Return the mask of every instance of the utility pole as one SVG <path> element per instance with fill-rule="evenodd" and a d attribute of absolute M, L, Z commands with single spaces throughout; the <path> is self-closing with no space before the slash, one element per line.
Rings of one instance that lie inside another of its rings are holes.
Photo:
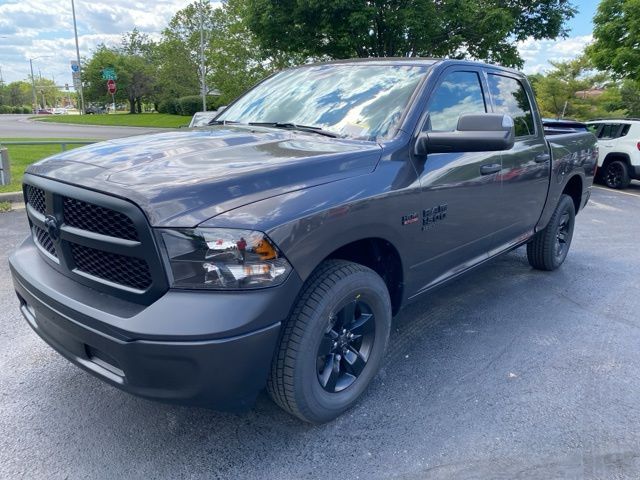
<path fill-rule="evenodd" d="M 80 74 L 80 78 L 82 78 L 82 71 L 80 58 L 78 38 L 77 29 L 75 9 L 74 0 L 71 0 L 72 11 L 74 31 L 76 51 L 77 60 Z M 80 81 L 79 87 L 80 103 L 81 107 L 80 110 L 80 114 L 83 115 L 85 111 L 82 82 Z"/>
<path fill-rule="evenodd" d="M 200 63 L 201 85 L 202 107 L 203 111 L 207 112 L 206 103 L 206 86 L 204 58 L 204 7 L 200 14 Z"/>
<path fill-rule="evenodd" d="M 32 92 L 33 100 L 34 114 L 37 110 L 37 100 L 35 84 L 35 80 L 34 76 L 32 59 L 30 57 L 29 61 L 30 63 L 30 67 L 32 86 Z"/>

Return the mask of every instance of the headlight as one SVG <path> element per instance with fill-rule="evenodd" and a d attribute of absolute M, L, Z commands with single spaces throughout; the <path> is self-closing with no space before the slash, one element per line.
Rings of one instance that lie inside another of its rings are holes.
<path fill-rule="evenodd" d="M 166 248 L 173 278 L 172 287 L 199 289 L 254 289 L 278 285 L 284 282 L 292 268 L 273 243 L 261 232 L 246 230 L 207 228 L 195 229 L 161 229 L 157 231 Z"/>

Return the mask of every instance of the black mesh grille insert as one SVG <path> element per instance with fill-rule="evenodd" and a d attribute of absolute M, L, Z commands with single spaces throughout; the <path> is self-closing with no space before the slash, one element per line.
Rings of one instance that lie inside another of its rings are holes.
<path fill-rule="evenodd" d="M 28 185 L 26 187 L 27 201 L 31 206 L 35 210 L 44 215 L 46 211 L 45 202 L 45 194 L 43 190 L 39 188 Z"/>
<path fill-rule="evenodd" d="M 147 262 L 145 260 L 102 251 L 76 244 L 71 244 L 71 249 L 74 262 L 78 270 L 114 283 L 141 290 L 146 290 L 151 284 L 151 276 Z"/>
<path fill-rule="evenodd" d="M 57 257 L 56 249 L 48 233 L 44 230 L 35 225 L 33 226 L 34 230 L 35 236 L 37 240 L 41 247 L 53 256 Z"/>
<path fill-rule="evenodd" d="M 124 214 L 110 209 L 75 199 L 64 197 L 64 220 L 66 224 L 81 229 L 101 234 L 128 240 L 138 240 L 138 233 L 131 219 Z"/>

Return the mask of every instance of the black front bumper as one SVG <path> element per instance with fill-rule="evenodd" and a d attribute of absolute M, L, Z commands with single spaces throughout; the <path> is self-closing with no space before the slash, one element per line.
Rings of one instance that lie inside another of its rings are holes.
<path fill-rule="evenodd" d="M 287 316 L 301 283 L 295 273 L 280 287 L 250 292 L 203 292 L 170 290 L 150 306 L 143 306 L 123 301 L 79 284 L 56 271 L 41 259 L 37 248 L 29 238 L 10 258 L 10 266 L 22 313 L 36 333 L 63 356 L 89 372 L 115 386 L 133 394 L 152 399 L 229 410 L 237 410 L 250 407 L 261 389 L 265 386 L 272 358 L 279 336 L 280 326 Z"/>

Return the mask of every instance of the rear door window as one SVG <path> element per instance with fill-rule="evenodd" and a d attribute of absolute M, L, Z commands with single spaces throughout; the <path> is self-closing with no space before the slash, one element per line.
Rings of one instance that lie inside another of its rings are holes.
<path fill-rule="evenodd" d="M 520 81 L 514 78 L 490 73 L 488 76 L 489 89 L 493 100 L 496 113 L 501 113 L 510 115 L 513 119 L 515 124 L 515 133 L 516 137 L 520 137 L 532 135 L 536 133 L 531 104 L 525 89 Z"/>
<path fill-rule="evenodd" d="M 603 125 L 603 127 L 599 133 L 598 138 L 603 139 L 612 139 L 617 138 L 617 135 L 620 130 L 621 124 L 616 124 L 608 123 Z"/>

